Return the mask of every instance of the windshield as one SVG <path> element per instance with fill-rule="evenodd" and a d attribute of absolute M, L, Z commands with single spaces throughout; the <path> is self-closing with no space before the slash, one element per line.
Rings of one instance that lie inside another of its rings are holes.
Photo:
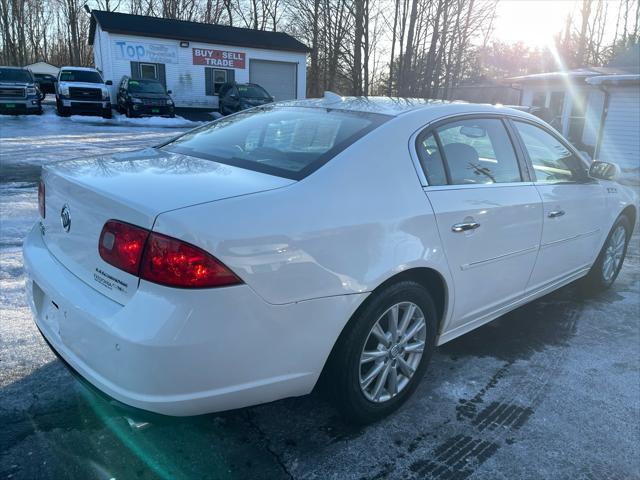
<path fill-rule="evenodd" d="M 129 92 L 134 93 L 144 93 L 165 94 L 164 88 L 162 84 L 156 81 L 140 80 L 129 80 L 128 84 L 128 88 Z"/>
<path fill-rule="evenodd" d="M 238 85 L 237 88 L 241 97 L 246 98 L 263 99 L 267 99 L 271 97 L 262 87 L 255 85 Z"/>
<path fill-rule="evenodd" d="M 4 69 L 0 68 L 0 82 L 12 82 L 29 83 L 33 81 L 30 74 L 28 70 L 14 69 Z"/>
<path fill-rule="evenodd" d="M 63 70 L 60 74 L 60 82 L 73 82 L 96 83 L 104 83 L 99 73 L 94 71 L 74 70 Z"/>
<path fill-rule="evenodd" d="M 281 107 L 270 105 L 226 117 L 188 133 L 165 145 L 163 149 L 293 179 L 300 179 L 311 173 L 358 139 L 384 122 L 389 117 L 378 114 L 338 111 L 319 108 Z"/>

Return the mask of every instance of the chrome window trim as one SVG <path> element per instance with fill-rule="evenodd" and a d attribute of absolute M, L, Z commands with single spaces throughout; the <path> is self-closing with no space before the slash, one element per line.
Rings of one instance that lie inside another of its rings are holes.
<path fill-rule="evenodd" d="M 436 118 L 425 124 L 414 131 L 409 139 L 409 151 L 413 164 L 422 186 L 430 191 L 434 191 L 437 189 L 452 189 L 476 187 L 484 188 L 488 187 L 509 186 L 534 185 L 528 158 L 522 150 L 521 141 L 519 135 L 512 130 L 510 120 L 520 119 L 531 121 L 529 122 L 535 124 L 538 123 L 525 117 L 503 113 L 471 112 L 464 113 L 457 113 Z M 469 118 L 477 118 L 496 119 L 501 120 L 511 143 L 521 175 L 522 181 L 518 182 L 483 184 L 457 185 L 453 184 L 441 185 L 429 185 L 428 181 L 419 157 L 416 146 L 418 136 L 442 123 L 446 123 L 457 120 L 462 120 Z"/>

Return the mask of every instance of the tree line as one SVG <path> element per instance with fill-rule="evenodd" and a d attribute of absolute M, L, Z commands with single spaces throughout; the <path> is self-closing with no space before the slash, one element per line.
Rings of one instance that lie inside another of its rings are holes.
<path fill-rule="evenodd" d="M 307 81 L 308 96 L 320 96 L 325 89 L 351 95 L 395 95 L 431 98 L 451 98 L 453 90 L 461 85 L 557 69 L 559 59 L 568 68 L 585 65 L 602 65 L 615 54 L 639 39 L 640 1 L 578 0 L 577 13 L 566 18 L 565 27 L 555 38 L 556 55 L 545 49 L 532 49 L 522 44 L 508 45 L 493 39 L 498 0 L 90 0 L 89 8 L 290 33 L 310 47 Z M 85 0 L 0 0 L 0 63 L 6 65 L 23 65 L 43 60 L 56 65 L 91 65 L 93 61 L 91 48 L 87 42 L 90 17 L 84 8 Z"/>

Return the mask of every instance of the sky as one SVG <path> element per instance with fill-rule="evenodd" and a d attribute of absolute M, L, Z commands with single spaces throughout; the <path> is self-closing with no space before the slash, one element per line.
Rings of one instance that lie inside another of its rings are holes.
<path fill-rule="evenodd" d="M 566 16 L 573 13 L 575 19 L 579 17 L 579 6 L 577 0 L 500 0 L 497 7 L 498 18 L 496 20 L 493 38 L 508 43 L 515 43 L 520 41 L 532 47 L 543 47 L 560 31 L 564 29 Z M 613 12 L 617 8 L 618 0 L 609 1 L 609 17 L 606 24 L 615 26 L 615 17 Z"/>

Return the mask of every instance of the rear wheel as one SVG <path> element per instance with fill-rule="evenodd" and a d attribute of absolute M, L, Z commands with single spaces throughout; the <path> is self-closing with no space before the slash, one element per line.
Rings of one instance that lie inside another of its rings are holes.
<path fill-rule="evenodd" d="M 404 281 L 390 286 L 379 292 L 355 315 L 340 338 L 329 362 L 326 380 L 332 399 L 347 421 L 364 424 L 380 419 L 398 409 L 416 389 L 425 371 L 435 346 L 437 317 L 434 303 L 428 292 L 420 285 L 411 281 Z"/>
<path fill-rule="evenodd" d="M 132 110 L 131 106 L 127 106 L 126 109 L 125 114 L 127 118 L 133 118 L 134 116 L 133 110 Z"/>
<path fill-rule="evenodd" d="M 595 293 L 609 288 L 613 284 L 621 269 L 625 258 L 628 244 L 631 234 L 631 225 L 629 219 L 623 215 L 618 218 L 614 224 L 600 253 L 589 273 L 583 280 L 582 285 L 586 293 Z"/>

